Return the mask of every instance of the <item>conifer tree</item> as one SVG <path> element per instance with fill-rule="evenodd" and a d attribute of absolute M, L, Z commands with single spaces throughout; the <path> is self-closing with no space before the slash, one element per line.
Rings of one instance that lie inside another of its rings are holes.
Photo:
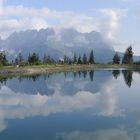
<path fill-rule="evenodd" d="M 78 60 L 77 64 L 78 62 L 78 64 L 82 64 L 81 55 L 79 55 Z"/>
<path fill-rule="evenodd" d="M 133 62 L 133 55 L 132 46 L 129 46 L 126 50 L 124 56 L 122 60 L 122 64 L 132 64 Z"/>
<path fill-rule="evenodd" d="M 77 64 L 77 57 L 75 52 L 73 58 L 73 63 L 76 64 Z"/>
<path fill-rule="evenodd" d="M 88 64 L 94 64 L 95 63 L 94 58 L 93 50 L 91 50 L 88 62 L 90 63 Z"/>
<path fill-rule="evenodd" d="M 38 65 L 39 63 L 39 55 L 34 52 L 32 55 L 29 53 L 28 60 L 29 64 L 34 65 Z"/>
<path fill-rule="evenodd" d="M 45 54 L 44 53 L 43 64 L 47 64 L 47 55 Z"/>
<path fill-rule="evenodd" d="M 87 57 L 85 53 L 83 56 L 83 64 L 87 64 Z"/>
<path fill-rule="evenodd" d="M 120 64 L 120 58 L 117 52 L 116 52 L 113 58 L 113 64 Z"/>
<path fill-rule="evenodd" d="M 8 60 L 7 60 L 5 52 L 0 52 L 0 65 L 2 66 L 6 66 L 8 64 Z"/>

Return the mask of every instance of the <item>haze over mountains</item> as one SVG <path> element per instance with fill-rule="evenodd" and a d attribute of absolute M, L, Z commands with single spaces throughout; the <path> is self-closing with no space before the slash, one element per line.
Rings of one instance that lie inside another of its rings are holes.
<path fill-rule="evenodd" d="M 30 30 L 12 33 L 8 38 L 4 40 L 0 39 L 0 48 L 1 50 L 5 50 L 8 54 L 8 56 L 13 56 L 13 58 L 20 52 L 25 56 L 23 57 L 28 57 L 30 51 L 31 52 L 37 52 L 42 59 L 45 53 L 51 56 L 55 59 L 58 59 L 63 58 L 64 54 L 70 57 L 73 57 L 74 51 L 79 57 L 79 54 L 83 55 L 83 53 L 89 54 L 89 52 L 93 49 L 96 63 L 97 62 L 107 62 L 111 61 L 115 51 L 112 46 L 107 43 L 99 32 L 93 31 L 89 33 L 81 33 L 72 28 L 66 29 L 61 29 L 61 30 L 56 32 L 56 31 L 51 28 L 46 28 L 48 29 L 42 29 L 38 31 L 36 30 Z"/>

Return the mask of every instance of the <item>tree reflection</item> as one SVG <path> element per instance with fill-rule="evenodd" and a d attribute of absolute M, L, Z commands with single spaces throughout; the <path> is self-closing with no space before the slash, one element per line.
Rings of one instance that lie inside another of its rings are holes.
<path fill-rule="evenodd" d="M 74 79 L 76 78 L 77 74 L 78 73 L 74 71 L 73 73 Z"/>
<path fill-rule="evenodd" d="M 85 79 L 85 77 L 86 79 L 89 75 L 90 81 L 93 81 L 94 77 L 94 70 L 91 70 L 87 71 L 83 71 L 73 72 L 73 74 L 74 80 L 77 76 L 78 74 L 80 79 L 81 77 Z"/>
<path fill-rule="evenodd" d="M 128 87 L 132 87 L 131 86 L 133 79 L 132 74 L 133 76 L 133 71 L 131 70 L 122 70 L 122 74 L 123 74 L 126 85 L 128 85 Z"/>
<path fill-rule="evenodd" d="M 120 74 L 120 70 L 113 70 L 112 73 L 115 79 L 117 79 Z"/>
<path fill-rule="evenodd" d="M 84 79 L 85 78 L 87 77 L 87 71 L 82 71 Z"/>
<path fill-rule="evenodd" d="M 7 80 L 9 80 L 16 77 L 19 81 L 19 83 L 23 83 L 21 82 L 24 81 L 26 79 L 31 80 L 35 82 L 38 81 L 40 76 L 43 76 L 44 80 L 48 79 L 54 75 L 59 73 L 47 73 L 49 74 L 41 75 L 42 74 L 34 75 L 30 75 L 14 76 L 2 76 L 1 74 L 0 78 L 0 82 L 1 84 L 5 84 L 5 85 L 7 84 Z M 90 70 L 86 71 L 76 71 L 72 72 L 73 74 L 74 79 L 80 78 L 84 78 L 84 79 L 88 77 L 89 80 L 92 81 L 93 81 L 94 77 L 94 70 Z M 133 79 L 132 74 L 133 76 L 133 72 L 136 72 L 140 74 L 140 70 L 134 70 L 136 71 L 130 70 L 122 70 L 122 74 L 124 78 L 124 80 L 127 86 L 130 87 L 131 87 L 131 86 Z M 111 73 L 115 79 L 117 79 L 121 73 L 121 71 L 119 70 L 112 70 L 114 71 L 110 71 L 110 75 Z M 70 76 L 69 73 L 70 72 L 59 72 L 63 74 L 64 74 L 64 78 L 68 78 Z M 101 74 L 100 76 L 102 77 Z"/>
<path fill-rule="evenodd" d="M 5 77 L 0 77 L 0 83 L 6 85 L 7 79 L 9 78 Z"/>
<path fill-rule="evenodd" d="M 93 81 L 94 74 L 94 70 L 92 70 L 89 72 L 90 80 Z"/>
<path fill-rule="evenodd" d="M 29 75 L 19 76 L 18 79 L 20 84 L 24 79 L 28 79 L 33 81 L 36 82 L 39 78 L 41 75 L 39 74 L 37 75 Z"/>
<path fill-rule="evenodd" d="M 81 71 L 78 71 L 79 79 L 81 76 Z"/>
<path fill-rule="evenodd" d="M 65 79 L 66 77 L 67 79 L 68 72 L 64 72 Z"/>

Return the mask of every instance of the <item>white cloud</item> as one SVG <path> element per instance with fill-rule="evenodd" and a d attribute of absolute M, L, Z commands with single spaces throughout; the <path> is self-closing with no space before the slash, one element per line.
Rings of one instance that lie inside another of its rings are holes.
<path fill-rule="evenodd" d="M 89 32 L 94 30 L 99 31 L 106 35 L 108 36 L 106 37 L 112 37 L 114 33 L 118 29 L 120 20 L 121 17 L 124 13 L 122 9 L 102 9 L 94 10 L 93 15 L 83 14 L 76 13 L 73 11 L 59 11 L 51 10 L 47 8 L 28 8 L 21 5 L 17 6 L 5 6 L 2 8 L 2 12 L 0 12 L 0 23 L 1 21 L 0 28 L 0 35 L 4 37 L 8 36 L 10 34 L 14 31 L 17 31 L 29 29 L 38 29 L 50 27 L 59 28 L 65 27 L 66 28 L 73 27 L 77 29 L 78 31 L 83 32 Z M 94 16 L 94 12 L 98 13 L 99 17 Z"/>
<path fill-rule="evenodd" d="M 120 25 L 120 19 L 123 18 L 121 17 L 126 15 L 126 13 L 127 9 L 117 9 L 106 8 L 98 10 L 103 14 L 103 16 L 101 20 L 102 21 L 100 25 L 101 32 L 103 32 L 107 37 L 108 38 L 113 39 L 116 32 L 117 32 Z"/>

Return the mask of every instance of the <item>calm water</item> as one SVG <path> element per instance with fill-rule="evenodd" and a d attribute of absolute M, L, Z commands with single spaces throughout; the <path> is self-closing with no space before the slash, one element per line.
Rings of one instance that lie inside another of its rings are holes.
<path fill-rule="evenodd" d="M 135 72 L 124 70 L 97 70 L 95 71 L 72 72 L 68 73 L 59 73 L 51 75 L 45 75 L 29 77 L 14 77 L 8 78 L 1 77 L 0 92 L 0 140 L 140 140 L 140 76 L 139 72 Z"/>

